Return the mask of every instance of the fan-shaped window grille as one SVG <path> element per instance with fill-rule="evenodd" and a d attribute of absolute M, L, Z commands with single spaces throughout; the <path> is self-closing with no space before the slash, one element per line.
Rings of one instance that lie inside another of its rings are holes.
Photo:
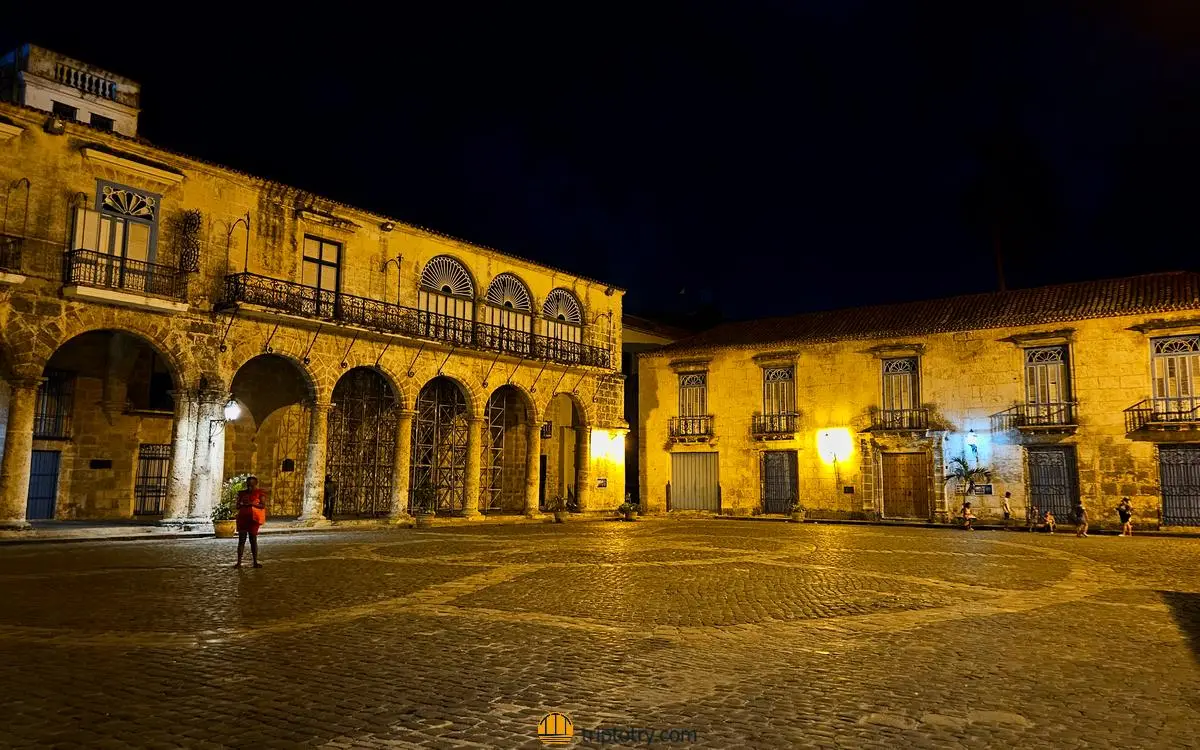
<path fill-rule="evenodd" d="M 457 260 L 449 256 L 437 256 L 428 262 L 422 272 L 420 285 L 422 289 L 433 291 L 448 295 L 469 298 L 474 296 L 474 287 L 470 276 L 465 267 Z"/>
<path fill-rule="evenodd" d="M 510 273 L 502 273 L 494 278 L 489 287 L 486 296 L 487 302 L 498 307 L 506 308 L 523 312 L 532 312 L 532 306 L 530 293 L 524 283 L 517 277 Z"/>
<path fill-rule="evenodd" d="M 543 307 L 543 314 L 548 320 L 582 325 L 582 313 L 580 305 L 572 293 L 562 288 L 556 288 L 549 294 Z"/>

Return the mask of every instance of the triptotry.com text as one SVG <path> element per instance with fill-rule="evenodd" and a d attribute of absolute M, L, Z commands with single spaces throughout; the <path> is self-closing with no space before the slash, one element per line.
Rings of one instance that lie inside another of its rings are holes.
<path fill-rule="evenodd" d="M 626 727 L 601 727 L 593 729 L 582 729 L 581 734 L 585 743 L 593 743 L 602 745 L 611 744 L 641 744 L 670 743 L 694 743 L 698 741 L 698 734 L 696 729 L 657 729 Z"/>

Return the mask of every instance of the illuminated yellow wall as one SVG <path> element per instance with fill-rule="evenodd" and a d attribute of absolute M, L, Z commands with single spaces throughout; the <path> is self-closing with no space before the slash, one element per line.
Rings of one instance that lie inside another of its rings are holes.
<path fill-rule="evenodd" d="M 1124 494 L 1131 497 L 1145 520 L 1154 523 L 1160 503 L 1154 443 L 1126 437 L 1123 410 L 1150 395 L 1150 336 L 1129 328 L 1153 319 L 1195 320 L 1194 311 L 910 337 L 902 340 L 857 341 L 787 346 L 794 354 L 799 427 L 795 439 L 763 442 L 751 438 L 751 416 L 762 410 L 762 357 L 781 354 L 785 347 L 646 354 L 640 360 L 640 415 L 643 438 L 639 450 L 642 496 L 649 509 L 665 510 L 672 452 L 718 451 L 723 511 L 740 515 L 761 512 L 760 455 L 763 450 L 797 450 L 800 500 L 815 516 L 871 518 L 881 512 L 881 451 L 927 451 L 935 469 L 932 488 L 939 512 L 957 508 L 960 501 L 942 481 L 944 460 L 960 454 L 974 456 L 966 442 L 969 429 L 975 431 L 979 462 L 994 470 L 994 495 L 975 498 L 974 507 L 985 518 L 997 516 L 1004 491 L 1012 491 L 1014 511 L 1023 519 L 1026 491 L 1025 455 L 1018 432 L 992 433 L 989 417 L 1024 399 L 1023 349 L 1004 339 L 1015 334 L 1073 328 L 1069 344 L 1074 397 L 1080 403 L 1077 433 L 1052 439 L 1076 446 L 1081 496 L 1104 517 Z M 881 404 L 881 362 L 874 349 L 887 343 L 923 346 L 921 361 L 921 401 L 931 409 L 931 420 L 949 426 L 925 440 L 871 434 L 869 410 Z M 667 419 L 677 415 L 678 381 L 672 363 L 707 360 L 709 410 L 714 416 L 715 440 L 701 445 L 673 445 L 668 442 Z M 850 455 L 834 462 L 822 457 L 821 433 L 846 429 L 850 438 Z M 1195 333 L 1200 326 L 1177 328 L 1171 334 Z"/>

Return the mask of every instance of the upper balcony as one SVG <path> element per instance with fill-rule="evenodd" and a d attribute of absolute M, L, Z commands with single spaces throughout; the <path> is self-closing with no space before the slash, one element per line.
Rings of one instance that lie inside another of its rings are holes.
<path fill-rule="evenodd" d="M 569 365 L 603 368 L 610 368 L 611 356 L 607 349 L 416 309 L 395 304 L 306 286 L 301 284 L 244 272 L 225 276 L 224 305 L 241 303 L 260 306 L 277 312 L 447 344 L 452 346 L 485 350 L 523 358 L 544 360 Z"/>
<path fill-rule="evenodd" d="M 766 414 L 756 414 L 752 416 L 751 431 L 752 437 L 757 440 L 784 440 L 794 438 L 797 428 L 798 414 L 794 413 Z"/>
<path fill-rule="evenodd" d="M 882 409 L 875 412 L 873 422 L 870 430 L 874 432 L 896 432 L 900 433 L 923 432 L 930 430 L 928 409 L 919 406 L 919 408 L 897 409 Z"/>
<path fill-rule="evenodd" d="M 1124 410 L 1127 433 L 1143 430 L 1200 430 L 1200 396 L 1189 397 L 1155 398 L 1146 399 Z"/>
<path fill-rule="evenodd" d="M 691 443 L 700 442 L 707 442 L 714 436 L 713 425 L 713 415 L 704 415 L 702 416 L 670 417 L 668 421 L 668 437 L 671 442 Z"/>
<path fill-rule="evenodd" d="M 1077 402 L 1058 402 L 1054 403 L 1039 403 L 1019 404 L 991 416 L 992 432 L 1001 432 L 1015 429 L 1024 432 L 1038 432 L 1049 433 L 1074 431 L 1078 427 L 1077 414 Z"/>
<path fill-rule="evenodd" d="M 167 311 L 178 311 L 186 309 L 187 276 L 173 267 L 87 250 L 72 250 L 64 253 L 63 266 L 64 295 L 72 297 L 84 297 L 115 304 Z"/>

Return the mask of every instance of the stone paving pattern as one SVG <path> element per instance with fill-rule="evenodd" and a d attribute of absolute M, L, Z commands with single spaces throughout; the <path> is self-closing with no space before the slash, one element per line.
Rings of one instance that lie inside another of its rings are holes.
<path fill-rule="evenodd" d="M 1107 537 L 703 520 L 671 520 L 285 535 L 263 538 L 263 569 L 230 569 L 233 545 L 225 539 L 7 547 L 0 554 L 0 747 L 539 747 L 535 725 L 548 710 L 564 711 L 581 729 L 608 726 L 696 730 L 696 747 L 1196 747 L 1200 714 L 1200 540 Z"/>

